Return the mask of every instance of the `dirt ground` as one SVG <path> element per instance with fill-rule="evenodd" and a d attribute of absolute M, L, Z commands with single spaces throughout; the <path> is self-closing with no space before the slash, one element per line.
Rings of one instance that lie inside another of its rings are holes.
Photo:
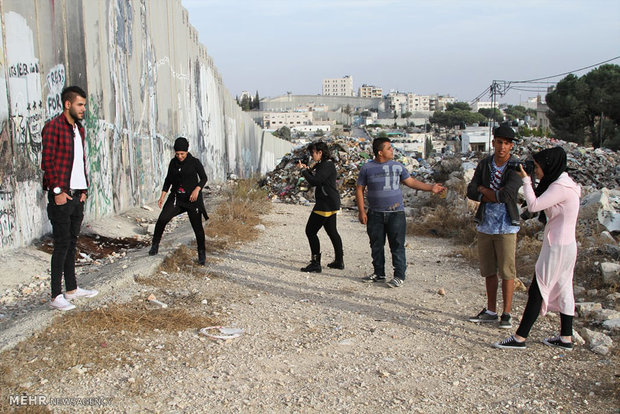
<path fill-rule="evenodd" d="M 515 331 L 466 321 L 486 304 L 483 282 L 476 268 L 454 255 L 454 247 L 445 239 L 407 237 L 407 280 L 401 288 L 391 289 L 382 284 L 363 284 L 360 278 L 372 272 L 368 238 L 355 212 L 346 211 L 337 218 L 345 249 L 346 270 L 323 269 L 321 274 L 300 273 L 310 256 L 304 226 L 311 207 L 277 204 L 261 219 L 265 227 L 254 241 L 230 245 L 226 251 L 210 249 L 206 268 L 195 266 L 192 247 L 180 251 L 181 260 L 162 262 L 171 247 L 152 259 L 145 248 L 127 253 L 127 258 L 109 269 L 100 296 L 78 302 L 78 310 L 65 313 L 39 308 L 50 320 L 31 332 L 30 337 L 0 354 L 0 412 L 16 408 L 16 396 L 41 396 L 47 405 L 27 405 L 30 412 L 178 412 L 243 413 L 284 412 L 343 412 L 366 413 L 389 412 L 618 413 L 618 353 L 602 357 L 579 345 L 571 353 L 547 347 L 540 341 L 559 330 L 559 318 L 552 314 L 536 321 L 525 350 L 496 350 L 490 345 Z M 199 332 L 208 325 L 242 329 L 240 337 L 225 340 L 209 338 Z M 333 259 L 333 251 L 325 232 L 320 232 L 324 265 Z M 525 292 L 516 292 L 514 303 L 515 328 L 526 301 Z M 176 231 L 188 233 L 186 241 L 194 237 L 186 223 Z M 152 295 L 167 308 L 146 299 Z M 87 287 L 98 288 L 98 281 L 92 280 Z M 210 246 L 217 246 L 218 239 L 210 239 Z"/>

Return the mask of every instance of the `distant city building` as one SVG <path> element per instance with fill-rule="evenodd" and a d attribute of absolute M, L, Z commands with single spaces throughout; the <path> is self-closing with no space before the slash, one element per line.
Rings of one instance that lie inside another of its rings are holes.
<path fill-rule="evenodd" d="M 433 103 L 431 103 L 431 110 L 436 111 L 443 111 L 446 107 L 448 103 L 453 104 L 457 101 L 455 97 L 448 96 L 444 96 L 438 95 L 440 96 L 436 96 L 436 101 L 433 106 Z"/>
<path fill-rule="evenodd" d="M 408 112 L 421 111 L 431 111 L 430 104 L 430 96 L 418 95 L 412 93 L 408 93 L 407 98 Z"/>
<path fill-rule="evenodd" d="M 492 103 L 494 102 L 488 101 L 474 101 L 474 102 L 471 106 L 472 113 L 473 112 L 478 112 L 478 110 L 484 108 L 489 109 L 494 108 L 492 107 L 498 108 L 499 105 L 498 102 Z"/>
<path fill-rule="evenodd" d="M 490 150 L 491 137 L 490 132 L 490 127 L 473 127 L 467 126 L 466 130 L 461 130 L 461 151 L 464 153 L 471 151 L 486 152 Z"/>
<path fill-rule="evenodd" d="M 308 125 L 312 125 L 312 112 L 308 111 L 304 112 L 267 112 L 263 114 L 263 128 L 268 129 L 278 129 L 284 126 L 291 128 L 295 126 Z"/>
<path fill-rule="evenodd" d="M 537 98 L 536 115 L 536 123 L 538 127 L 542 128 L 543 131 L 551 131 L 551 126 L 548 117 L 546 115 L 549 109 L 547 103 L 543 102 L 540 94 Z"/>
<path fill-rule="evenodd" d="M 375 85 L 369 85 L 363 84 L 359 89 L 359 94 L 358 92 L 359 97 L 364 98 L 381 98 L 383 95 L 382 88 L 374 86 Z"/>
<path fill-rule="evenodd" d="M 352 76 L 346 75 L 343 78 L 323 79 L 322 95 L 331 96 L 354 96 L 353 81 Z"/>
<path fill-rule="evenodd" d="M 397 91 L 392 91 L 388 93 L 387 97 L 390 111 L 395 112 L 399 115 L 408 111 L 408 96 L 406 93 L 402 93 Z"/>

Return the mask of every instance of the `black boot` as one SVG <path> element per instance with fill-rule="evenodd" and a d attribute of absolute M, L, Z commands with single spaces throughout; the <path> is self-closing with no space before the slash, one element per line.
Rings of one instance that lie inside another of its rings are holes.
<path fill-rule="evenodd" d="M 344 262 L 342 257 L 336 257 L 334 261 L 328 264 L 327 263 L 327 267 L 335 269 L 338 269 L 343 270 L 345 267 Z"/>
<path fill-rule="evenodd" d="M 305 267 L 300 269 L 303 272 L 311 272 L 320 273 L 322 272 L 321 261 L 321 254 L 319 253 L 320 254 L 312 255 L 311 261 L 309 265 Z"/>
<path fill-rule="evenodd" d="M 159 244 L 160 243 L 153 243 L 151 249 L 149 251 L 149 255 L 151 256 L 156 255 L 158 254 Z"/>
<path fill-rule="evenodd" d="M 205 250 L 198 250 L 198 263 L 205 266 L 206 258 Z"/>

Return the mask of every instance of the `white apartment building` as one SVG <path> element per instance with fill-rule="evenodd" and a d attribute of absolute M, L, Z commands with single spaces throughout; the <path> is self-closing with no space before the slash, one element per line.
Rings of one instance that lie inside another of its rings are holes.
<path fill-rule="evenodd" d="M 485 108 L 490 109 L 494 107 L 498 109 L 499 105 L 496 101 L 493 105 L 493 102 L 489 101 L 474 101 L 474 102 L 471 106 L 472 113 L 473 112 L 478 112 L 479 109 Z"/>
<path fill-rule="evenodd" d="M 432 102 L 431 103 L 431 110 L 443 111 L 446 107 L 448 103 L 453 104 L 457 101 L 455 97 L 447 96 L 442 96 L 440 95 L 436 97 L 436 102 L 434 106 Z"/>
<path fill-rule="evenodd" d="M 389 103 L 389 110 L 394 111 L 399 115 L 408 111 L 408 95 L 404 93 L 396 92 L 390 92 L 387 96 Z"/>
<path fill-rule="evenodd" d="M 423 111 L 431 111 L 430 105 L 431 97 L 429 96 L 417 95 L 413 93 L 408 93 L 407 98 L 408 112 Z"/>
<path fill-rule="evenodd" d="M 333 96 L 354 96 L 353 81 L 352 76 L 346 75 L 343 78 L 323 79 L 322 95 Z"/>
<path fill-rule="evenodd" d="M 304 112 L 267 112 L 263 114 L 263 128 L 276 130 L 284 126 L 291 128 L 296 126 L 305 125 L 312 125 L 312 112 L 308 111 Z"/>
<path fill-rule="evenodd" d="M 358 95 L 362 98 L 381 98 L 383 95 L 382 88 L 374 86 L 375 85 L 369 85 L 363 84 L 359 89 Z"/>

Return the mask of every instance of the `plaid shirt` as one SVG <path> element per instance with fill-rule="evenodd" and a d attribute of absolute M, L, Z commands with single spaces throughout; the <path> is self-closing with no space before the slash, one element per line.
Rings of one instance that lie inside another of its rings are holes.
<path fill-rule="evenodd" d="M 74 133 L 72 125 L 68 121 L 63 113 L 46 123 L 42 131 L 42 158 L 41 167 L 44 173 L 43 178 L 43 190 L 51 190 L 56 187 L 60 187 L 66 193 L 70 193 L 70 182 L 73 165 L 74 149 Z M 88 179 L 86 169 L 85 143 L 84 139 L 85 135 L 84 127 L 77 121 L 76 122 L 81 137 L 84 150 L 84 161 L 86 182 L 88 186 Z"/>

